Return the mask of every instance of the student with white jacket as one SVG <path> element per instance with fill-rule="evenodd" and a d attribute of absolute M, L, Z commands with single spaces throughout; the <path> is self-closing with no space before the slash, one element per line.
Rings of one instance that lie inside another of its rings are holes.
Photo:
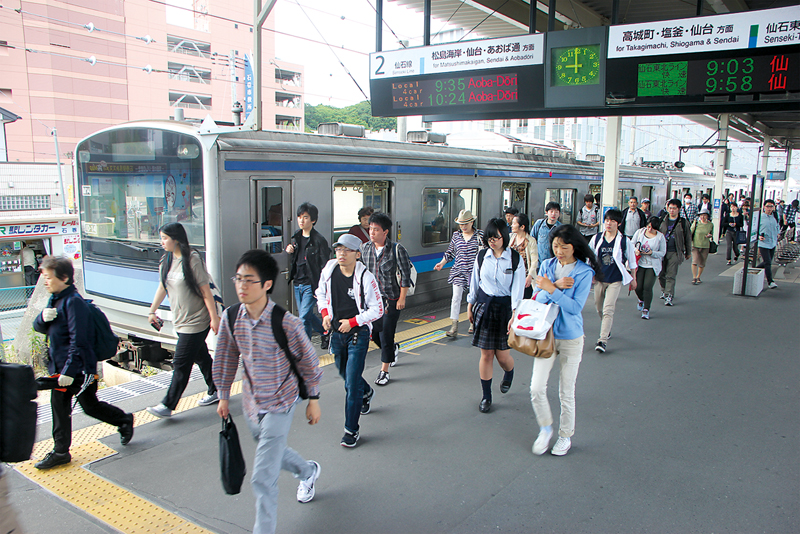
<path fill-rule="evenodd" d="M 659 230 L 662 221 L 657 217 L 650 217 L 647 226 L 636 231 L 632 238 L 634 248 L 639 256 L 636 273 L 636 293 L 638 300 L 637 310 L 642 312 L 641 319 L 650 320 L 649 312 L 651 307 L 653 296 L 653 287 L 661 271 L 663 258 L 666 254 L 666 238 Z"/>
<path fill-rule="evenodd" d="M 601 325 L 600 336 L 595 347 L 598 352 L 606 352 L 606 348 L 612 327 L 616 302 L 622 287 L 629 284 L 631 289 L 636 289 L 636 271 L 637 265 L 632 240 L 623 235 L 618 229 L 623 217 L 621 211 L 617 209 L 609 209 L 604 216 L 604 232 L 596 234 L 589 243 L 599 262 L 603 273 L 603 281 L 596 281 L 594 287 L 596 308 L 601 319 Z"/>
<path fill-rule="evenodd" d="M 372 329 L 372 323 L 384 314 L 383 302 L 377 281 L 370 271 L 359 261 L 361 241 L 356 235 L 344 234 L 333 246 L 337 258 L 328 261 L 322 271 L 316 293 L 317 304 L 322 317 L 325 330 L 331 332 L 330 348 L 341 377 L 345 380 L 346 399 L 345 408 L 345 427 L 341 445 L 350 448 L 355 447 L 359 438 L 359 415 L 369 413 L 371 401 L 374 391 L 362 377 Z"/>

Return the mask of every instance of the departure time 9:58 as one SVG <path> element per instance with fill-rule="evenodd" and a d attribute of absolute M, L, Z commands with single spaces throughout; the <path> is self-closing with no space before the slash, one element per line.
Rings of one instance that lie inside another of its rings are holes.
<path fill-rule="evenodd" d="M 740 60 L 733 58 L 724 61 L 710 60 L 706 66 L 707 69 L 706 92 L 711 93 L 722 91 L 730 93 L 741 91 L 751 91 L 753 87 L 752 82 L 752 76 L 748 76 L 754 71 L 754 62 L 753 58 L 747 57 Z"/>

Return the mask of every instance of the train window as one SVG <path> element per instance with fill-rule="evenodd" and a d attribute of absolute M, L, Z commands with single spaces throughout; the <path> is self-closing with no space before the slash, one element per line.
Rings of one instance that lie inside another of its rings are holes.
<path fill-rule="evenodd" d="M 263 187 L 261 193 L 261 203 L 260 207 L 261 213 L 261 243 L 266 251 L 274 254 L 282 251 L 284 247 L 282 242 L 284 234 L 283 229 L 284 222 L 283 209 L 282 187 Z"/>
<path fill-rule="evenodd" d="M 517 209 L 522 213 L 528 214 L 527 198 L 528 184 L 526 183 L 519 183 L 505 182 L 502 184 L 503 190 L 503 210 L 509 206 Z"/>
<path fill-rule="evenodd" d="M 203 197 L 202 150 L 198 142 L 191 137 L 167 131 L 138 128 L 99 134 L 77 147 L 78 199 L 81 214 L 84 254 L 88 259 L 100 256 L 111 262 L 125 262 L 157 258 L 161 256 L 159 228 L 167 223 L 178 222 L 184 226 L 190 245 L 201 249 L 205 246 Z"/>
<path fill-rule="evenodd" d="M 628 208 L 628 202 L 631 197 L 635 195 L 634 189 L 619 189 L 617 197 L 617 208 L 623 211 Z"/>
<path fill-rule="evenodd" d="M 423 190 L 422 213 L 422 222 L 423 226 L 422 243 L 425 246 L 448 243 L 453 232 L 457 230 L 459 226 L 454 222 L 460 211 L 464 209 L 470 210 L 476 218 L 475 227 L 480 227 L 479 199 L 480 195 L 480 189 L 442 188 L 427 188 Z"/>
<path fill-rule="evenodd" d="M 391 189 L 391 182 L 383 180 L 338 180 L 334 182 L 333 197 L 333 235 L 334 242 L 343 234 L 347 233 L 352 226 L 359 223 L 358 212 L 362 207 L 371 207 L 376 211 L 390 212 L 389 196 Z"/>
<path fill-rule="evenodd" d="M 574 224 L 575 216 L 575 201 L 577 190 L 573 189 L 546 189 L 545 206 L 550 202 L 559 202 L 561 209 L 561 214 L 559 218 L 560 221 L 565 224 Z"/>

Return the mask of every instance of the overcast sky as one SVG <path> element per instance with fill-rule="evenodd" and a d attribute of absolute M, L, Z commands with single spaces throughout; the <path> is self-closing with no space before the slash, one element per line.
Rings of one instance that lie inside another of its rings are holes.
<path fill-rule="evenodd" d="M 305 69 L 305 98 L 307 103 L 314 105 L 323 103 L 339 107 L 350 105 L 369 99 L 368 53 L 375 51 L 375 0 L 303 0 L 300 4 L 295 0 L 279 0 L 275 6 L 277 30 L 312 39 L 320 44 L 276 33 L 276 54 L 278 59 L 303 65 Z M 401 40 L 411 40 L 411 46 L 420 45 L 423 31 L 423 16 L 391 2 L 384 0 L 384 19 Z M 384 24 L 384 50 L 400 48 L 396 38 Z M 348 70 L 367 96 L 363 95 L 347 72 Z"/>

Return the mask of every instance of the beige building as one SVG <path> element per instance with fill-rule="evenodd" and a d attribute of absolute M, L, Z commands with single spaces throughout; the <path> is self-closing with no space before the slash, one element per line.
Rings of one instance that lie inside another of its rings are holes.
<path fill-rule="evenodd" d="M 5 161 L 55 161 L 55 147 L 51 129 L 56 127 L 61 155 L 72 153 L 78 140 L 104 127 L 132 120 L 173 117 L 177 108 L 184 108 L 185 119 L 200 121 L 209 115 L 217 121 L 233 122 L 232 105 L 236 100 L 246 106 L 245 57 L 252 49 L 252 2 L 233 2 L 218 0 L 4 0 L 0 15 L 0 106 L 22 118 L 5 125 Z M 303 130 L 303 68 L 275 59 L 274 13 L 263 26 L 263 128 Z"/>

